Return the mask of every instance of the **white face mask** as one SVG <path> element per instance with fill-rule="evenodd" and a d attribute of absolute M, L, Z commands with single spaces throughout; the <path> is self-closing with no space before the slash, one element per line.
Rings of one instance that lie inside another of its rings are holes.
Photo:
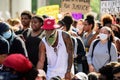
<path fill-rule="evenodd" d="M 103 33 L 101 33 L 99 34 L 100 40 L 106 40 L 108 37 L 108 35 Z"/>
<path fill-rule="evenodd" d="M 3 32 L 3 37 L 6 39 L 10 38 L 12 33 L 11 32 L 10 30 L 8 31 L 4 33 Z"/>

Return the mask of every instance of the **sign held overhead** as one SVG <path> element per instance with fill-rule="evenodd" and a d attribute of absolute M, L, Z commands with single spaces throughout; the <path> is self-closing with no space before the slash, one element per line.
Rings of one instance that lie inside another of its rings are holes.
<path fill-rule="evenodd" d="M 120 13 L 120 0 L 101 0 L 101 14 L 108 13 L 112 14 L 116 13 Z"/>
<path fill-rule="evenodd" d="M 90 0 L 62 0 L 61 5 L 61 12 L 79 12 L 84 13 L 84 14 L 89 12 L 90 8 Z"/>

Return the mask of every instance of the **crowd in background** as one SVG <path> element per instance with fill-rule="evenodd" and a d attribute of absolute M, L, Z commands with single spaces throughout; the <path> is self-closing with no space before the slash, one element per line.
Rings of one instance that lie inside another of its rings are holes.
<path fill-rule="evenodd" d="M 50 16 L 46 15 L 38 16 L 40 15 L 34 15 L 29 11 L 23 11 L 20 16 L 20 19 L 9 19 L 5 21 L 0 21 L 0 76 L 0 80 L 7 80 L 7 78 L 3 76 L 2 72 L 4 72 L 14 77 L 7 77 L 11 80 L 120 80 L 120 62 L 119 64 L 120 58 L 120 18 L 110 14 L 105 14 L 100 17 L 100 21 L 95 19 L 93 14 L 89 14 L 84 18 L 86 19 L 74 20 L 71 15 L 71 14 L 68 13 L 63 15 L 61 19 L 56 22 L 54 18 Z"/>

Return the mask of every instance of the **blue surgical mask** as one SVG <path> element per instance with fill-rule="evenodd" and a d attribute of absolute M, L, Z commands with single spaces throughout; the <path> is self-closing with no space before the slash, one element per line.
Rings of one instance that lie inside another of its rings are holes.
<path fill-rule="evenodd" d="M 108 36 L 107 34 L 101 33 L 100 32 L 99 36 L 101 40 L 107 40 Z"/>
<path fill-rule="evenodd" d="M 3 32 L 3 36 L 5 39 L 9 39 L 11 37 L 11 33 L 12 34 L 10 30 L 8 31 L 4 33 Z"/>

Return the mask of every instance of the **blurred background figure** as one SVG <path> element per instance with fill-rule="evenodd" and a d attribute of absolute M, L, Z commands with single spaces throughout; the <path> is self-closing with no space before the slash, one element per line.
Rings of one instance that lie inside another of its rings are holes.
<path fill-rule="evenodd" d="M 82 20 L 78 20 L 77 27 L 78 31 L 78 35 L 82 37 L 83 35 L 83 20 L 81 19 Z"/>
<path fill-rule="evenodd" d="M 38 69 L 38 74 L 35 80 L 46 80 L 46 74 L 44 70 L 40 69 Z"/>
<path fill-rule="evenodd" d="M 99 80 L 114 80 L 113 77 L 113 70 L 115 66 L 119 64 L 118 62 L 111 62 L 107 64 L 101 68 L 99 70 L 100 75 L 99 76 Z M 108 75 L 108 73 L 109 73 L 109 74 Z"/>
<path fill-rule="evenodd" d="M 10 49 L 9 54 L 17 53 L 21 53 L 25 56 L 28 57 L 28 56 L 25 44 L 24 42 L 19 36 L 15 35 L 14 31 L 11 29 L 11 26 L 4 22 L 0 22 L 0 35 L 4 37 L 9 43 Z"/>
<path fill-rule="evenodd" d="M 19 19 L 8 19 L 7 22 L 11 27 L 11 29 L 15 32 L 22 29 L 22 25 Z"/>
<path fill-rule="evenodd" d="M 9 44 L 9 42 L 0 35 L 0 67 L 1 67 L 3 66 L 1 65 L 6 57 L 8 56 L 10 47 Z M 2 68 L 0 68 L 0 69 L 1 69 Z"/>
<path fill-rule="evenodd" d="M 29 11 L 24 11 L 21 13 L 21 17 L 22 29 L 20 30 L 15 32 L 18 36 L 18 34 L 22 34 L 22 31 L 23 33 L 26 29 L 30 28 L 30 22 L 32 17 L 32 13 Z"/>
<path fill-rule="evenodd" d="M 73 80 L 88 80 L 88 78 L 87 74 L 86 74 L 82 72 L 77 72 L 79 73 L 76 73 L 72 79 Z"/>
<path fill-rule="evenodd" d="M 58 76 L 54 76 L 56 77 L 53 77 L 49 80 L 63 80 Z"/>
<path fill-rule="evenodd" d="M 3 70 L 2 68 L 3 72 L 0 73 L 0 74 L 4 72 L 5 74 L 8 73 L 10 74 L 6 76 L 3 75 L 3 78 L 8 78 L 8 80 L 35 80 L 36 76 L 37 78 L 38 73 L 37 69 L 35 69 L 31 62 L 24 56 L 21 54 L 19 54 L 15 53 L 17 54 L 12 54 L 7 57 L 6 58 L 3 63 Z"/>
<path fill-rule="evenodd" d="M 99 74 L 95 72 L 90 72 L 88 75 L 88 80 L 98 80 L 99 76 Z"/>
<path fill-rule="evenodd" d="M 113 80 L 120 80 L 120 63 L 116 65 L 115 65 L 113 69 Z"/>
<path fill-rule="evenodd" d="M 77 26 L 78 22 L 74 20 L 73 21 L 71 28 L 71 32 L 72 31 L 76 34 L 77 34 L 79 30 L 78 31 Z"/>
<path fill-rule="evenodd" d="M 95 32 L 93 32 L 94 27 L 95 25 L 94 16 L 92 15 L 87 15 L 87 16 L 83 24 L 84 27 L 83 28 L 84 33 L 83 34 L 82 39 L 84 43 L 86 50 L 87 53 L 89 50 L 90 45 L 93 40 L 92 37 L 94 36 Z"/>

